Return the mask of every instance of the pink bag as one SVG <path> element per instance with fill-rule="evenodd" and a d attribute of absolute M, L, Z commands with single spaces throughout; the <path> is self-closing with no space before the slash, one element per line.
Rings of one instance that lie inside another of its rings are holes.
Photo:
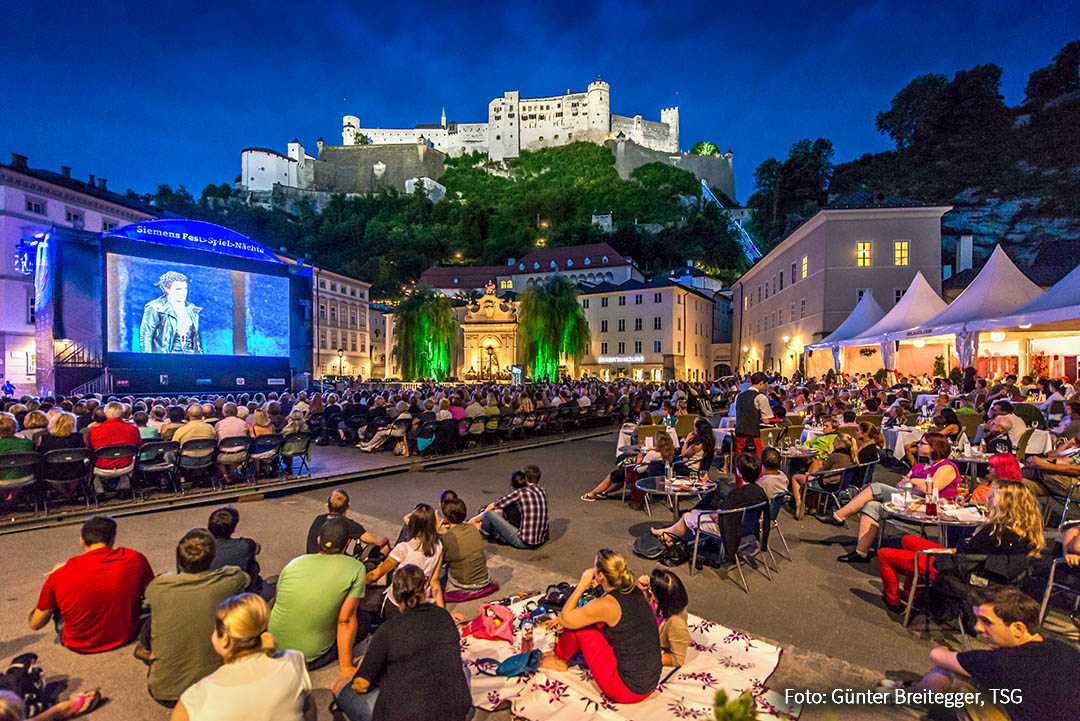
<path fill-rule="evenodd" d="M 472 635 L 476 638 L 497 641 L 502 640 L 513 643 L 513 628 L 514 614 L 510 609 L 502 605 L 485 603 L 481 608 L 481 612 L 475 619 L 462 629 L 462 636 Z"/>

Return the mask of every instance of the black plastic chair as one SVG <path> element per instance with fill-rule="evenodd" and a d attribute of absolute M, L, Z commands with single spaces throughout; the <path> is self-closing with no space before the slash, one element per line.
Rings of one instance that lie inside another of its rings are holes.
<path fill-rule="evenodd" d="M 66 497 L 68 491 L 73 485 L 85 497 L 86 507 L 90 508 L 92 489 L 90 479 L 93 457 L 93 452 L 87 448 L 49 450 L 42 455 L 39 476 L 43 484 L 42 499 L 45 513 L 48 514 L 48 491 L 52 488 L 62 488 Z M 76 478 L 59 478 L 58 476 L 72 475 L 75 464 L 79 464 L 79 472 Z"/>
<path fill-rule="evenodd" d="M 241 469 L 246 469 L 241 471 L 243 478 L 247 481 L 246 468 L 249 457 L 251 442 L 251 438 L 247 436 L 233 436 L 218 440 L 216 460 L 219 466 L 235 466 Z M 223 476 L 223 483 L 227 483 L 228 478 Z M 212 478 L 216 479 L 218 474 L 214 474 Z"/>
<path fill-rule="evenodd" d="M 764 501 L 747 507 L 701 513 L 698 518 L 693 545 L 690 573 L 692 576 L 698 565 L 698 549 L 703 536 L 720 541 L 722 555 L 724 551 L 724 534 L 725 524 L 738 522 L 739 541 L 751 535 L 755 535 L 759 542 L 759 548 L 756 554 L 761 557 L 766 576 L 772 581 L 771 571 L 765 553 L 772 555 L 767 543 L 770 527 L 768 502 Z M 734 558 L 744 591 L 750 593 L 743 571 L 740 550 L 735 549 Z M 713 532 L 707 528 L 703 528 L 710 516 L 717 531 Z M 752 532 L 746 533 L 751 521 L 755 521 Z"/>
<path fill-rule="evenodd" d="M 446 419 L 438 422 L 435 433 L 435 438 L 430 448 L 436 453 L 441 454 L 445 454 L 456 450 L 459 436 L 459 422 L 455 419 Z"/>
<path fill-rule="evenodd" d="M 259 467 L 265 463 L 269 463 L 277 478 L 280 472 L 280 457 L 284 436 L 276 433 L 256 436 L 252 439 L 249 451 L 249 465 L 252 481 L 257 482 L 259 475 Z"/>
<path fill-rule="evenodd" d="M 205 476 L 208 472 L 211 476 L 211 483 L 214 484 L 213 475 L 216 470 L 217 439 L 192 439 L 182 443 L 177 454 L 177 465 L 178 471 L 183 480 L 189 480 L 193 477 Z"/>
<path fill-rule="evenodd" d="M 295 475 L 305 474 L 310 477 L 309 457 L 310 447 L 313 437 L 311 433 L 292 433 L 284 436 L 279 453 L 279 457 L 283 463 L 288 460 L 291 466 L 294 459 L 299 459 L 300 467 L 296 470 Z"/>
<path fill-rule="evenodd" d="M 179 443 L 172 441 L 148 441 L 141 446 L 139 454 L 136 458 L 135 476 L 142 484 L 155 477 L 164 476 L 173 492 L 179 493 L 180 488 L 179 475 L 177 470 Z"/>
<path fill-rule="evenodd" d="M 135 492 L 134 473 L 139 447 L 134 445 L 126 444 L 116 444 L 94 449 L 94 466 L 91 476 L 91 484 L 107 480 L 116 480 L 118 485 L 120 479 L 126 476 L 129 480 L 129 485 L 133 501 L 136 497 Z M 121 460 L 130 459 L 129 463 L 122 467 L 116 468 L 99 468 L 97 462 L 101 460 Z M 105 490 L 104 482 L 101 489 Z M 94 489 L 96 497 L 96 486 Z"/>
<path fill-rule="evenodd" d="M 22 452 L 18 453 L 9 453 L 0 455 L 0 475 L 11 475 L 12 478 L 0 479 L 0 492 L 4 492 L 22 489 L 33 488 L 38 482 L 37 474 L 41 458 L 40 454 L 33 452 Z M 38 493 L 30 493 L 33 497 L 35 515 L 39 513 Z"/>

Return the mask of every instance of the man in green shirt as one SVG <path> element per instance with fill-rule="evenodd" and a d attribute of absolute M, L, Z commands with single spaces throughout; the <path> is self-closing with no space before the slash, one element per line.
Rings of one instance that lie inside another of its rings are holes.
<path fill-rule="evenodd" d="M 441 504 L 441 512 L 448 526 L 446 531 L 440 536 L 443 547 L 443 564 L 441 572 L 441 587 L 445 589 L 448 578 L 454 586 L 462 590 L 478 590 L 487 587 L 491 582 L 486 565 L 484 550 L 484 541 L 475 525 L 466 523 L 467 513 L 465 503 L 458 498 L 449 498 Z"/>
<path fill-rule="evenodd" d="M 223 661 L 210 642 L 215 625 L 215 609 L 223 601 L 244 591 L 249 583 L 248 575 L 233 565 L 209 570 L 215 555 L 215 540 L 207 529 L 197 527 L 187 532 L 179 542 L 176 551 L 178 573 L 165 573 L 154 578 L 146 588 L 145 599 L 151 613 L 149 627 L 143 629 L 135 655 L 149 661 L 148 689 L 152 697 L 165 706 L 172 707 L 187 688 L 220 667 Z"/>
<path fill-rule="evenodd" d="M 361 598 L 365 595 L 365 569 L 360 561 L 343 553 L 349 539 L 349 530 L 344 518 L 334 515 L 323 524 L 318 537 L 319 553 L 303 555 L 294 559 L 282 570 L 277 583 L 276 595 L 267 630 L 275 637 L 279 648 L 297 650 L 304 654 L 309 670 L 323 667 L 337 658 L 343 675 L 355 675 L 352 652 L 355 643 L 365 635 L 357 633 L 360 625 L 357 614 Z M 365 616 L 364 631 L 366 635 L 368 624 Z"/>

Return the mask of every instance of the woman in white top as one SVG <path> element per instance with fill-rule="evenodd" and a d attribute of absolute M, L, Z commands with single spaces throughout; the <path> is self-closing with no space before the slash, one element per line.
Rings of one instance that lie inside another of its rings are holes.
<path fill-rule="evenodd" d="M 244 593 L 225 600 L 217 607 L 215 627 L 211 640 L 214 649 L 224 660 L 224 666 L 185 690 L 173 711 L 171 721 L 312 721 L 316 718 L 314 706 L 308 702 L 311 684 L 302 654 L 294 650 L 277 651 L 274 637 L 266 631 L 270 609 L 259 595 Z"/>
<path fill-rule="evenodd" d="M 415 565 L 423 571 L 427 582 L 427 599 L 440 607 L 445 607 L 438 572 L 442 564 L 443 551 L 437 528 L 437 520 L 435 511 L 430 505 L 421 503 L 416 505 L 408 518 L 407 527 L 409 540 L 399 543 L 393 548 L 388 556 L 378 567 L 367 573 L 366 582 L 369 586 L 377 582 L 398 566 Z M 390 615 L 399 612 L 399 602 L 395 599 L 391 588 L 387 593 L 383 609 L 384 615 Z"/>

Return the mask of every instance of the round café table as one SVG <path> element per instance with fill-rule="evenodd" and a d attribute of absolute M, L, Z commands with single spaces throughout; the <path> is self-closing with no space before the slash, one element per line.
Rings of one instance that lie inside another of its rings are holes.
<path fill-rule="evenodd" d="M 668 479 L 664 476 L 650 476 L 639 479 L 636 483 L 636 487 L 648 496 L 665 496 L 672 509 L 673 521 L 678 521 L 680 514 L 680 500 L 684 497 L 695 497 L 700 498 L 716 488 L 716 482 L 696 480 L 686 476 L 678 476 Z M 647 509 L 651 518 L 651 510 L 646 503 Z"/>
<path fill-rule="evenodd" d="M 925 501 L 916 497 L 911 507 L 901 507 L 890 501 L 881 504 L 886 516 L 879 525 L 878 541 L 877 546 L 880 550 L 883 537 L 885 522 L 891 520 L 900 525 L 918 526 L 925 538 L 930 527 L 936 528 L 937 540 L 942 546 L 949 547 L 948 531 L 953 528 L 973 528 L 986 522 L 985 512 L 980 508 L 973 506 L 947 506 L 939 509 L 938 513 L 932 517 L 925 514 Z"/>

